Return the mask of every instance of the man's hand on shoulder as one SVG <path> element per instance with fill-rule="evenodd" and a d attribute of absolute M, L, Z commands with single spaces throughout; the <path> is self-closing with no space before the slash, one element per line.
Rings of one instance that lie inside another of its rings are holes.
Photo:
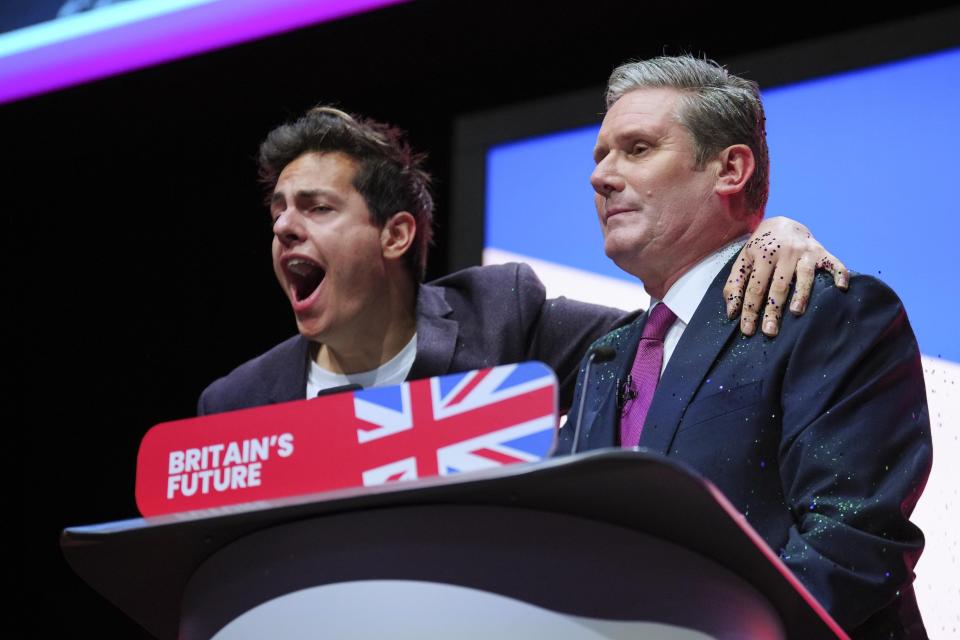
<path fill-rule="evenodd" d="M 795 275 L 796 283 L 790 305 L 791 312 L 799 316 L 806 310 L 817 268 L 827 270 L 833 275 L 834 284 L 845 291 L 849 283 L 849 272 L 843 263 L 818 242 L 804 225 L 788 218 L 776 217 L 763 220 L 742 250 L 729 274 L 723 293 L 729 319 L 741 312 L 741 330 L 746 336 L 755 333 L 759 312 L 763 308 L 762 332 L 770 338 L 778 334 L 783 310 Z"/>

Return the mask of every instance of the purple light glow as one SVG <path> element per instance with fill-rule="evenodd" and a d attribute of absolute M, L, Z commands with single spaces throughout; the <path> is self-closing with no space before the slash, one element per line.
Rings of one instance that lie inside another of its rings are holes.
<path fill-rule="evenodd" d="M 320 23 L 402 2 L 407 0 L 274 0 L 270 2 L 213 2 L 150 18 L 114 28 L 11 55 L 0 60 L 0 103 L 7 102 L 215 49 L 312 24 Z"/>

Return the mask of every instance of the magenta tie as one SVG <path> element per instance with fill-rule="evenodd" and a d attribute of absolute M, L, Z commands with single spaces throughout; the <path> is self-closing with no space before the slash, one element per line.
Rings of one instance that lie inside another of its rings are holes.
<path fill-rule="evenodd" d="M 641 433 L 659 378 L 663 359 L 664 337 L 676 318 L 673 312 L 663 303 L 659 303 L 653 308 L 644 327 L 631 371 L 631 381 L 627 391 L 632 398 L 625 404 L 621 418 L 621 447 L 630 448 L 638 445 Z"/>

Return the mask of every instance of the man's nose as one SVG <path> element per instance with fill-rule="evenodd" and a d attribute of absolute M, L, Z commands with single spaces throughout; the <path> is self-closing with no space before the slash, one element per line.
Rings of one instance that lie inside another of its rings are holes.
<path fill-rule="evenodd" d="M 590 177 L 591 184 L 598 195 L 605 197 L 609 196 L 613 191 L 622 191 L 624 187 L 624 181 L 617 171 L 612 154 L 609 154 L 596 165 Z"/>
<path fill-rule="evenodd" d="M 303 222 L 301 217 L 298 212 L 292 209 L 287 209 L 280 212 L 274 221 L 273 227 L 273 231 L 278 240 L 285 245 L 290 245 L 295 244 L 303 240 L 304 236 Z"/>

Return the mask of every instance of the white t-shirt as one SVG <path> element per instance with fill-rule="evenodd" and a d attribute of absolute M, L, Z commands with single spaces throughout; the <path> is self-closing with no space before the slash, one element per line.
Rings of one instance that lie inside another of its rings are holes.
<path fill-rule="evenodd" d="M 336 373 L 321 367 L 314 361 L 310 361 L 306 389 L 306 398 L 315 398 L 318 392 L 326 389 L 353 384 L 359 384 L 364 388 L 388 386 L 402 383 L 406 378 L 413 365 L 416 355 L 417 337 L 415 333 L 405 347 L 390 360 L 379 367 L 370 371 L 348 374 Z"/>

